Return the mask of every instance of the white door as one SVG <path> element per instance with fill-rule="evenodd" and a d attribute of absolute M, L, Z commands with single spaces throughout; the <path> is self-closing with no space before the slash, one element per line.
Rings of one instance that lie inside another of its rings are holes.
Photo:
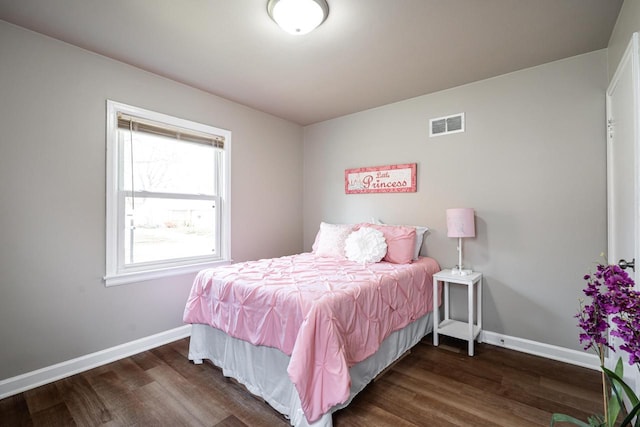
<path fill-rule="evenodd" d="M 640 78 L 638 66 L 638 33 L 634 33 L 630 43 L 615 73 L 607 92 L 607 159 L 608 181 L 608 263 L 629 264 L 633 262 L 640 264 L 638 257 L 640 240 L 638 227 L 640 211 L 639 204 L 640 178 L 638 164 L 640 149 L 638 135 L 638 94 Z M 625 378 L 638 389 L 640 385 L 636 378 L 637 370 L 627 365 L 625 369 Z M 634 269 L 628 266 L 626 271 L 633 277 L 639 290 L 640 265 Z M 620 355 L 626 361 L 629 356 L 625 353 L 609 355 L 607 366 L 613 366 Z"/>

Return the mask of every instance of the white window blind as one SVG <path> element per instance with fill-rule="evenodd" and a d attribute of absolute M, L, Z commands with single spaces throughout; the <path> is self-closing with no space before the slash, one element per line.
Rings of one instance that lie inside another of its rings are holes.
<path fill-rule="evenodd" d="M 119 112 L 117 116 L 117 124 L 118 128 L 139 132 L 143 132 L 163 136 L 181 141 L 200 143 L 207 144 L 220 148 L 224 148 L 224 136 L 217 135 L 213 135 L 191 129 L 187 129 L 134 116 Z"/>

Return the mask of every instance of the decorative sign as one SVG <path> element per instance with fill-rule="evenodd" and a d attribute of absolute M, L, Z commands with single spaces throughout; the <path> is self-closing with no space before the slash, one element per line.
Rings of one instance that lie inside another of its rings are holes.
<path fill-rule="evenodd" d="M 401 192 L 416 192 L 416 163 L 407 164 L 373 167 L 369 167 L 345 170 L 345 194 L 364 193 L 378 193 Z"/>

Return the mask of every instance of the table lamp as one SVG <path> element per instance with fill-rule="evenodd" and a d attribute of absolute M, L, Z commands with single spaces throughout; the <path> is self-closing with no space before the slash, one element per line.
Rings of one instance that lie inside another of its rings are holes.
<path fill-rule="evenodd" d="M 446 216 L 448 233 L 448 237 L 458 238 L 458 244 L 457 248 L 458 252 L 458 265 L 450 273 L 460 275 L 469 275 L 473 270 L 464 270 L 462 262 L 462 238 L 471 237 L 475 237 L 475 231 L 474 210 L 471 208 L 454 208 L 446 210 Z"/>

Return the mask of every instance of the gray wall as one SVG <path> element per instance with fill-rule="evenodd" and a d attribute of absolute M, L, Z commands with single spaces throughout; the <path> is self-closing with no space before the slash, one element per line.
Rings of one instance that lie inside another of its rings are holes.
<path fill-rule="evenodd" d="M 107 98 L 232 130 L 233 134 L 232 195 L 232 256 L 236 261 L 289 254 L 309 249 L 320 221 L 355 222 L 377 217 L 388 222 L 431 226 L 423 251 L 447 266 L 456 262 L 455 241 L 446 237 L 444 212 L 447 207 L 470 206 L 477 210 L 477 238 L 465 240 L 465 261 L 486 274 L 485 321 L 487 330 L 570 348 L 578 348 L 574 315 L 582 286 L 581 276 L 606 248 L 604 97 L 608 73 L 610 79 L 633 31 L 640 31 L 640 0 L 625 0 L 607 51 L 596 52 L 310 126 L 303 130 L 299 126 L 0 21 L 0 243 L 0 380 L 179 326 L 183 307 L 193 274 L 106 289 L 101 278 L 104 274 L 105 166 L 104 115 Z M 418 193 L 389 195 L 344 195 L 343 187 L 344 168 L 407 162 L 418 162 Z M 428 118 L 459 112 L 467 113 L 467 133 L 428 139 Z"/>
<path fill-rule="evenodd" d="M 446 237 L 445 210 L 452 207 L 471 207 L 477 210 L 477 238 L 464 240 L 465 262 L 485 274 L 484 317 L 486 330 L 567 348 L 579 349 L 575 318 L 583 282 L 582 277 L 606 249 L 605 92 L 607 81 L 607 54 L 602 50 L 358 113 L 306 127 L 304 157 L 304 241 L 306 250 L 310 249 L 320 221 L 354 223 L 377 217 L 388 223 L 426 225 L 432 229 L 422 250 L 445 266 L 456 264 L 456 241 Z M 343 178 L 345 168 L 410 163 L 418 163 L 418 189 L 416 193 L 394 194 L 344 195 Z M 466 113 L 466 132 L 433 138 L 428 138 L 428 119 L 460 112 Z"/>
<path fill-rule="evenodd" d="M 608 50 L 608 63 L 609 79 L 611 79 L 616 70 L 618 64 L 628 44 L 633 33 L 640 31 L 640 0 L 625 0 L 622 7 L 615 26 L 609 41 Z"/>
<path fill-rule="evenodd" d="M 110 99 L 232 130 L 232 257 L 237 261 L 296 253 L 302 250 L 302 127 L 0 21 L 0 270 L 0 380 L 180 326 L 183 308 L 194 275 L 186 275 L 105 289 L 102 279 L 105 271 L 105 100 Z"/>

